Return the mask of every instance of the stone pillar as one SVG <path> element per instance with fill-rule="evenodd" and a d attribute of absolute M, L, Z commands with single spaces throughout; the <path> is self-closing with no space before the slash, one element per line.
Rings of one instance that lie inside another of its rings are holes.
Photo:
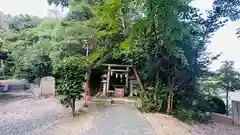
<path fill-rule="evenodd" d="M 55 78 L 51 76 L 47 76 L 49 77 L 45 77 L 41 79 L 40 86 L 41 94 L 42 96 L 46 95 L 50 95 L 55 96 Z"/>
<path fill-rule="evenodd" d="M 111 69 L 111 67 L 109 65 L 108 67 L 107 80 L 107 87 L 105 95 L 107 92 L 108 92 L 110 83 Z"/>
<path fill-rule="evenodd" d="M 126 79 L 126 90 L 128 90 L 128 86 L 129 82 L 128 83 L 129 80 L 128 75 L 129 67 L 127 67 L 126 71 L 127 69 L 126 77 L 125 75 Z"/>
<path fill-rule="evenodd" d="M 131 79 L 130 82 L 130 96 L 133 96 L 133 84 Z"/>
<path fill-rule="evenodd" d="M 105 80 L 102 81 L 103 85 L 103 94 L 101 95 L 106 96 L 107 88 L 107 81 Z"/>

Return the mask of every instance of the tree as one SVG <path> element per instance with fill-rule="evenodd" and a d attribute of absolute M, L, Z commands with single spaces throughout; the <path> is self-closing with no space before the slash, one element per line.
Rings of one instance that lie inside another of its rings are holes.
<path fill-rule="evenodd" d="M 205 52 L 206 44 L 211 37 L 212 33 L 222 26 L 226 21 L 221 21 L 220 18 L 226 15 L 215 8 L 207 13 L 207 17 L 203 18 L 198 13 L 198 9 L 191 7 L 188 0 L 154 0 L 148 1 L 136 0 L 130 1 L 108 0 L 85 0 L 81 1 L 77 0 L 48 0 L 49 4 L 54 4 L 69 8 L 70 12 L 68 16 L 61 20 L 45 20 L 40 23 L 35 24 L 26 17 L 19 17 L 25 22 L 12 23 L 11 28 L 13 32 L 10 37 L 4 38 L 4 46 L 10 50 L 14 59 L 14 71 L 19 74 L 26 70 L 30 77 L 44 75 L 46 71 L 42 70 L 44 63 L 52 64 L 53 72 L 56 76 L 57 85 L 59 94 L 62 98 L 63 104 L 71 107 L 75 116 L 75 103 L 76 99 L 80 98 L 83 91 L 81 84 L 83 81 L 88 80 L 92 69 L 96 68 L 106 60 L 115 58 L 123 60 L 125 63 L 133 65 L 134 69 L 138 72 L 143 83 L 143 89 L 140 93 L 142 101 L 153 104 L 157 111 L 163 110 L 168 113 L 171 113 L 179 108 L 184 110 L 188 109 L 193 110 L 194 106 L 193 104 L 198 98 L 201 93 L 198 89 L 199 85 L 197 81 L 200 77 L 206 79 L 209 73 L 206 66 L 219 56 L 210 56 Z M 88 75 L 84 80 L 83 78 L 86 71 Z M 45 62 L 37 63 L 38 60 L 49 61 Z M 220 2 L 214 5 L 226 5 Z M 7 46 L 8 42 L 11 45 Z M 35 67 L 30 65 L 36 65 Z"/>
<path fill-rule="evenodd" d="M 214 77 L 209 77 L 206 79 L 202 80 L 200 84 L 202 85 L 200 86 L 204 93 L 205 94 L 209 96 L 209 97 L 214 96 L 218 96 L 219 93 L 218 88 L 219 90 L 219 86 L 221 82 L 219 79 L 220 78 Z"/>
<path fill-rule="evenodd" d="M 9 14 L 5 14 L 2 12 L 0 12 L 0 32 L 2 32 L 8 30 L 9 26 L 9 21 L 11 20 L 11 16 Z"/>
<path fill-rule="evenodd" d="M 237 21 L 240 17 L 240 13 L 239 15 L 240 9 L 240 5 L 239 0 L 231 0 L 233 1 L 225 0 L 214 0 L 213 5 L 213 10 L 214 12 L 219 18 L 222 17 L 228 18 L 235 21 L 236 19 Z"/>
<path fill-rule="evenodd" d="M 162 85 L 166 86 L 168 91 L 167 111 L 169 114 L 173 108 L 173 99 L 177 99 L 176 103 L 187 99 L 190 101 L 183 104 L 191 106 L 191 105 L 195 98 L 194 98 L 193 94 L 198 93 L 193 90 L 196 90 L 196 78 L 202 76 L 203 65 L 199 59 L 203 54 L 207 42 L 212 32 L 219 28 L 219 24 L 210 24 L 218 20 L 211 20 L 210 16 L 206 20 L 202 18 L 197 14 L 197 10 L 184 4 L 171 1 L 166 2 L 162 1 L 155 3 L 152 1 L 147 1 L 145 8 L 146 14 L 142 18 L 135 20 L 135 23 L 130 30 L 128 36 L 129 38 L 119 46 L 126 49 L 123 53 L 128 53 L 126 59 L 134 64 L 135 67 L 141 72 L 141 76 L 145 83 L 145 87 L 150 87 Z M 180 22 L 178 19 L 178 15 L 182 17 Z M 209 63 L 205 58 L 204 63 Z M 215 59 L 213 57 L 209 59 L 209 61 Z M 165 6 L 170 10 L 166 10 Z"/>
<path fill-rule="evenodd" d="M 51 44 L 49 41 L 49 37 L 47 37 L 41 29 L 37 28 L 37 26 L 40 22 L 39 18 L 27 15 L 20 15 L 11 18 L 8 22 L 8 31 L 2 32 L 2 38 L 3 42 L 0 48 L 6 50 L 9 54 L 9 59 L 5 60 L 6 66 L 6 75 L 8 75 L 26 79 L 30 82 L 33 82 L 34 79 L 43 77 L 48 75 L 52 75 L 52 61 L 49 56 L 49 53 L 51 49 Z"/>
<path fill-rule="evenodd" d="M 67 7 L 68 5 L 68 0 L 47 0 L 50 5 L 52 4 L 59 5 L 64 6 L 62 7 Z"/>
<path fill-rule="evenodd" d="M 87 64 L 85 60 L 83 58 L 75 57 L 66 57 L 57 67 L 55 75 L 57 82 L 57 94 L 59 94 L 62 105 L 63 104 L 67 107 L 69 107 L 69 105 L 72 109 L 72 115 L 75 116 L 75 103 L 77 99 L 81 99 L 82 95 L 82 94 L 84 91 L 82 85 L 85 80 L 86 64 Z"/>
<path fill-rule="evenodd" d="M 238 75 L 239 73 L 235 71 L 233 65 L 234 67 L 234 62 L 232 61 L 224 61 L 223 64 L 219 70 L 218 73 L 220 77 L 221 83 L 221 87 L 226 90 L 226 104 L 227 108 L 228 109 L 229 105 L 228 101 L 229 97 L 229 91 L 233 91 L 239 89 L 240 83 L 239 77 Z M 227 109 L 227 115 L 228 115 L 228 110 Z"/>
<path fill-rule="evenodd" d="M 240 19 L 240 13 L 239 15 L 240 9 L 240 1 L 238 0 L 230 0 L 232 1 L 226 0 L 214 0 L 213 5 L 213 11 L 215 15 L 220 20 L 224 19 L 223 18 L 227 21 L 224 22 L 228 21 L 229 18 L 231 21 L 235 21 Z M 238 28 L 237 31 L 239 31 L 240 28 Z M 238 35 L 239 32 L 237 32 Z"/>
<path fill-rule="evenodd" d="M 90 65 L 95 65 L 95 63 L 100 63 L 107 58 L 116 58 L 124 59 L 126 63 L 131 64 L 137 69 L 140 74 L 141 78 L 145 82 L 144 85 L 147 90 L 144 92 L 144 97 L 151 92 L 150 87 L 158 87 L 163 84 L 167 89 L 168 98 L 167 111 L 169 113 L 174 109 L 173 102 L 179 102 L 183 103 L 187 106 L 190 106 L 195 99 L 196 93 L 197 78 L 202 76 L 206 66 L 206 63 L 210 63 L 209 61 L 214 60 L 217 56 L 212 57 L 207 60 L 199 61 L 200 57 L 204 55 L 205 46 L 212 33 L 216 31 L 224 22 L 219 21 L 216 15 L 212 10 L 205 20 L 197 13 L 197 9 L 193 8 L 188 5 L 188 1 L 171 1 L 173 0 L 149 1 L 145 2 L 138 0 L 132 2 L 126 1 L 111 0 L 105 1 L 71 1 L 71 2 L 59 0 L 60 1 L 50 1 L 50 3 L 60 4 L 63 6 L 69 6 L 72 13 L 80 15 L 89 11 L 92 16 L 82 19 L 76 19 L 76 25 L 69 26 L 77 30 L 76 26 L 83 23 L 90 28 L 86 30 L 94 35 L 94 41 L 90 38 L 85 38 L 86 41 L 99 47 L 98 42 L 105 50 L 95 57 L 98 58 Z M 188 99 L 188 102 L 180 102 L 185 100 Z M 80 37 L 78 34 L 75 38 Z M 95 52 L 93 50 L 90 54 Z"/>
<path fill-rule="evenodd" d="M 12 17 L 10 21 L 8 23 L 9 28 L 15 31 L 20 31 L 24 29 L 33 28 L 37 26 L 40 22 L 41 21 L 38 17 L 32 16 L 25 14 L 27 15 L 21 15 L 23 14 L 16 16 Z"/>

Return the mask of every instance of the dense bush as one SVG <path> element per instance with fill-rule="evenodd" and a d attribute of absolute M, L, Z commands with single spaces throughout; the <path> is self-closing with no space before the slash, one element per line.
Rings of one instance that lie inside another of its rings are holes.
<path fill-rule="evenodd" d="M 208 100 L 210 107 L 211 108 L 210 111 L 213 112 L 221 114 L 226 114 L 226 107 L 224 102 L 221 98 L 214 96 L 213 97 L 209 97 Z"/>
<path fill-rule="evenodd" d="M 141 103 L 140 107 L 139 107 L 141 111 L 148 112 L 164 112 L 166 110 L 167 102 L 167 93 L 165 87 L 159 87 L 155 88 L 148 88 L 145 93 L 139 93 L 140 97 L 141 95 L 141 101 L 142 99 Z"/>
<path fill-rule="evenodd" d="M 86 66 L 85 61 L 80 57 L 70 57 L 65 59 L 56 67 L 56 71 L 55 75 L 56 79 L 57 93 L 60 97 L 60 99 L 61 103 L 67 107 L 69 107 L 69 105 L 72 109 L 73 116 L 75 116 L 75 102 L 76 100 L 81 98 L 84 91 L 82 85 L 85 80 L 85 76 Z"/>
<path fill-rule="evenodd" d="M 27 80 L 32 83 L 37 78 L 41 78 L 47 76 L 51 76 L 52 74 L 53 69 L 52 66 L 52 60 L 48 57 L 50 56 L 44 55 L 40 55 L 32 57 L 32 59 L 28 58 L 27 62 L 23 61 L 19 62 L 17 66 L 16 67 L 8 68 L 9 71 L 14 71 L 15 76 L 19 78 L 23 78 Z"/>
<path fill-rule="evenodd" d="M 211 107 L 208 100 L 206 98 L 204 94 L 203 95 L 199 95 L 199 96 L 196 100 L 194 106 L 193 106 L 195 111 L 198 112 L 203 112 L 201 113 L 207 112 L 211 112 Z"/>
<path fill-rule="evenodd" d="M 192 105 L 185 106 L 187 105 L 185 103 L 179 104 L 175 104 L 176 107 L 174 109 L 172 113 L 175 117 L 183 121 L 189 121 L 193 120 L 197 121 L 201 123 L 208 123 L 212 122 L 212 119 L 210 114 L 211 110 L 211 107 L 208 100 L 207 100 L 205 95 L 200 93 L 199 93 L 194 96 L 196 96 L 194 102 L 193 100 Z"/>
<path fill-rule="evenodd" d="M 181 107 L 177 108 L 175 108 L 172 113 L 172 115 L 173 115 L 180 120 L 184 121 L 188 121 L 193 120 L 196 116 L 196 111 L 195 113 L 193 109 L 188 109 Z"/>

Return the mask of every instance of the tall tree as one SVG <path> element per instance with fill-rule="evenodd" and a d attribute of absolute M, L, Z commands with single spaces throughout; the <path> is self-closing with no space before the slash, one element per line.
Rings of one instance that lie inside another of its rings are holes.
<path fill-rule="evenodd" d="M 222 88 L 225 89 L 226 93 L 226 104 L 228 110 L 229 107 L 229 102 L 228 104 L 229 98 L 229 91 L 233 91 L 239 89 L 240 84 L 239 73 L 234 70 L 234 62 L 232 61 L 224 61 L 223 64 L 219 70 L 218 73 L 220 77 L 221 83 Z M 227 113 L 228 115 L 228 111 L 227 109 Z"/>
<path fill-rule="evenodd" d="M 216 8 L 208 12 L 206 18 L 202 18 L 197 9 L 189 6 L 189 0 L 152 0 L 148 1 L 138 0 L 129 1 L 111 0 L 93 0 L 95 1 L 85 0 L 81 1 L 75 0 L 48 0 L 49 3 L 64 6 L 68 6 L 70 10 L 69 16 L 58 26 L 56 40 L 62 44 L 68 45 L 71 44 L 74 48 L 83 45 L 91 48 L 89 57 L 84 57 L 90 60 L 88 67 L 88 73 L 90 74 L 92 68 L 96 67 L 109 58 L 116 58 L 121 59 L 125 62 L 132 65 L 140 75 L 140 79 L 144 81 L 143 88 L 146 91 L 142 91 L 144 100 L 142 101 L 149 101 L 154 103 L 155 107 L 161 110 L 164 105 L 167 106 L 165 111 L 168 113 L 180 106 L 185 108 L 192 107 L 193 102 L 197 99 L 199 93 L 197 79 L 201 77 L 205 77 L 209 74 L 207 66 L 213 60 L 217 59 L 219 55 L 210 57 L 206 52 L 206 44 L 214 32 L 222 26 L 227 21 L 219 19 L 225 15 L 220 13 Z M 68 57 L 72 55 L 76 55 L 82 58 L 82 52 L 76 52 L 70 49 L 69 53 L 64 53 L 63 57 Z M 215 2 L 215 6 L 223 4 Z M 85 48 L 78 48 L 82 50 Z"/>
<path fill-rule="evenodd" d="M 227 20 L 230 19 L 231 21 L 235 21 L 240 19 L 240 1 L 238 0 L 214 0 L 213 7 L 213 11 L 215 15 L 219 20 L 223 20 L 223 19 Z M 238 30 L 236 31 L 239 31 L 240 28 L 238 28 Z M 238 35 L 239 32 L 238 32 L 237 32 Z"/>

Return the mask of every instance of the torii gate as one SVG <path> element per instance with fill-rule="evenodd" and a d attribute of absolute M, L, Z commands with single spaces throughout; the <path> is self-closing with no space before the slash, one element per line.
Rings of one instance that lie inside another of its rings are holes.
<path fill-rule="evenodd" d="M 126 79 L 125 82 L 125 88 L 126 88 L 130 87 L 128 86 L 129 82 L 129 74 L 130 68 L 132 68 L 136 77 L 137 81 L 138 82 L 140 86 L 142 91 L 144 91 L 144 88 L 140 80 L 138 73 L 137 73 L 135 68 L 133 66 L 129 65 L 113 64 L 103 64 L 103 66 L 107 66 L 108 67 L 107 72 L 107 78 L 105 91 L 103 88 L 103 95 L 106 96 L 106 95 L 109 91 L 110 80 L 111 72 L 122 72 L 126 74 L 125 79 Z M 114 69 L 115 66 L 115 68 L 117 67 L 126 68 L 124 69 Z M 132 95 L 132 91 L 130 91 L 130 95 Z"/>

